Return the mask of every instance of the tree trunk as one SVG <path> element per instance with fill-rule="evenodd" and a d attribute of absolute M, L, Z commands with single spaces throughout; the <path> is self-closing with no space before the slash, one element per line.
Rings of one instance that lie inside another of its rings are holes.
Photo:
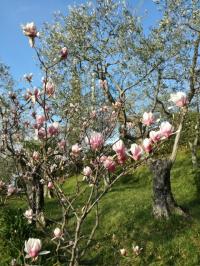
<path fill-rule="evenodd" d="M 38 222 L 40 226 L 45 226 L 44 213 L 43 215 L 44 203 L 44 191 L 43 184 L 41 184 L 39 180 L 35 180 L 34 182 L 27 183 L 26 188 L 27 186 L 27 191 L 29 199 L 29 203 L 30 207 L 33 211 L 34 218 L 34 222 L 35 220 L 37 225 Z"/>
<path fill-rule="evenodd" d="M 197 101 L 197 119 L 195 127 L 195 137 L 193 141 L 191 143 L 189 140 L 189 144 L 191 151 L 192 163 L 193 167 L 194 179 L 196 187 L 197 195 L 199 199 L 200 197 L 200 163 L 198 153 L 198 145 L 200 133 L 200 121 L 199 106 Z"/>
<path fill-rule="evenodd" d="M 178 206 L 173 196 L 171 189 L 170 174 L 172 165 L 171 161 L 166 159 L 164 160 L 159 159 L 152 162 L 151 163 L 150 168 L 153 174 L 153 213 L 156 219 L 157 218 L 162 218 L 160 217 L 168 218 L 174 212 L 182 215 L 186 215 L 182 208 Z"/>
<path fill-rule="evenodd" d="M 39 180 L 37 180 L 35 190 L 35 195 L 36 193 L 35 199 L 36 209 L 35 207 L 36 215 L 36 222 L 37 226 L 41 227 L 45 227 L 45 222 L 43 210 L 44 208 L 44 187 Z"/>

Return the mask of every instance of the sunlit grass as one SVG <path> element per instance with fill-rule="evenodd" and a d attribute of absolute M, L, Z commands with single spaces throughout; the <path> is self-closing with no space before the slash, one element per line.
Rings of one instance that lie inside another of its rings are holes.
<path fill-rule="evenodd" d="M 139 168 L 133 175 L 123 177 L 102 200 L 100 206 L 100 225 L 97 231 L 88 254 L 83 260 L 82 265 L 107 266 L 151 265 L 154 266 L 160 265 L 189 266 L 195 266 L 200 265 L 200 225 L 199 221 L 200 217 L 200 202 L 197 197 L 195 187 L 190 156 L 185 152 L 181 152 L 178 157 L 172 172 L 172 189 L 179 204 L 189 210 L 192 218 L 188 220 L 182 217 L 176 216 L 171 217 L 168 221 L 155 221 L 152 216 L 151 209 L 152 201 L 151 174 L 146 167 Z M 55 199 L 48 199 L 45 209 L 47 217 L 59 218 L 61 214 Z M 11 200 L 8 206 L 14 208 L 27 208 L 23 200 Z M 75 179 L 71 179 L 63 185 L 66 192 L 71 194 Z M 144 249 L 139 256 L 135 256 L 132 251 L 132 245 L 138 245 Z M 120 256 L 119 248 L 126 248 L 129 254 L 125 257 Z M 3 249 L 3 242 L 1 239 L 0 244 L 0 257 L 4 259 L 7 253 L 1 253 Z M 91 216 L 86 227 L 91 225 L 92 221 L 92 216 Z M 8 264 L 0 264 L 1 265 L 10 265 Z"/>

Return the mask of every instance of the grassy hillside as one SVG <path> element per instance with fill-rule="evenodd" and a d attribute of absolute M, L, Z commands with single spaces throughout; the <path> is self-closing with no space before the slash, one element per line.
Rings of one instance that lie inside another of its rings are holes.
<path fill-rule="evenodd" d="M 172 172 L 172 189 L 179 204 L 188 209 L 191 215 L 192 219 L 188 220 L 178 216 L 174 216 L 167 221 L 155 221 L 152 216 L 151 211 L 152 198 L 151 183 L 151 175 L 146 168 L 141 168 L 132 176 L 126 176 L 121 179 L 103 199 L 100 206 L 100 214 L 101 223 L 91 247 L 90 252 L 83 262 L 83 265 L 106 266 L 152 265 L 153 266 L 163 265 L 186 266 L 195 266 L 200 265 L 200 202 L 197 197 L 195 190 L 194 179 L 189 154 L 186 152 L 181 152 L 178 157 Z M 8 265 L 9 258 L 10 254 L 4 241 L 0 238 L 0 265 Z M 59 216 L 55 200 L 50 200 L 46 207 L 47 215 L 53 214 L 55 217 Z M 22 199 L 10 202 L 7 208 L 14 208 L 20 207 L 25 210 L 25 204 Z M 132 245 L 138 245 L 144 249 L 139 256 L 134 255 L 132 251 Z M 118 250 L 122 248 L 126 248 L 128 252 L 127 257 L 122 257 Z"/>

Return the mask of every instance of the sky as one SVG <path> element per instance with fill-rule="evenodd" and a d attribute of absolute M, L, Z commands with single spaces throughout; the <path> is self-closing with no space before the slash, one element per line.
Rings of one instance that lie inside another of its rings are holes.
<path fill-rule="evenodd" d="M 25 73 L 33 73 L 39 76 L 40 75 L 36 64 L 34 50 L 29 47 L 27 38 L 22 34 L 21 25 L 34 21 L 38 29 L 39 30 L 43 23 L 46 22 L 53 23 L 53 13 L 57 11 L 61 11 L 61 13 L 67 14 L 67 10 L 69 5 L 85 3 L 85 0 L 0 0 L 0 30 L 1 34 L 0 49 L 0 61 L 9 66 L 11 70 L 11 73 L 16 81 L 20 81 Z M 144 27 L 146 30 L 160 19 L 160 14 L 152 0 L 129 0 L 129 4 L 136 14 L 139 15 L 144 16 L 143 23 Z M 148 13 L 145 13 L 147 9 Z"/>

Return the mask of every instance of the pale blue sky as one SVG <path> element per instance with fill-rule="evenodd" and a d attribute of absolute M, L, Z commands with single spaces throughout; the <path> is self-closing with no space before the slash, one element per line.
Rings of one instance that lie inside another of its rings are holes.
<path fill-rule="evenodd" d="M 20 25 L 25 23 L 34 21 L 39 30 L 43 22 L 53 22 L 53 14 L 56 10 L 66 14 L 68 6 L 77 3 L 85 3 L 85 0 L 12 0 L 0 0 L 0 30 L 1 34 L 0 49 L 0 60 L 11 67 L 11 72 L 16 80 L 20 80 L 24 73 L 35 73 L 39 76 L 38 70 L 33 59 L 34 55 L 34 51 L 29 47 L 27 39 L 23 36 Z M 160 16 L 156 6 L 152 0 L 129 0 L 130 6 L 132 6 L 137 14 L 144 16 L 146 8 L 148 10 L 148 14 L 144 17 L 144 26 L 146 30 L 150 26 L 156 23 Z"/>

